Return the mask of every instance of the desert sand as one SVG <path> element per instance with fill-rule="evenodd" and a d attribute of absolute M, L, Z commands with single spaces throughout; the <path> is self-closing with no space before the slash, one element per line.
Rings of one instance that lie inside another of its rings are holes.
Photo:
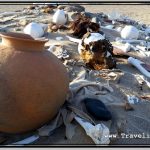
<path fill-rule="evenodd" d="M 124 14 L 138 21 L 142 22 L 146 24 L 150 24 L 150 12 L 149 5 L 117 5 L 113 4 L 115 5 L 96 5 L 98 6 L 92 5 L 85 5 L 83 6 L 87 9 L 85 10 L 88 11 L 95 13 L 95 12 L 99 13 L 97 12 L 111 13 L 112 11 L 116 11 Z M 7 11 L 19 10 L 25 7 L 27 5 L 0 5 L 0 12 Z"/>
<path fill-rule="evenodd" d="M 140 90 L 140 86 L 134 75 L 137 74 L 142 74 L 130 65 L 128 65 L 126 61 L 118 61 L 118 68 L 125 72 L 125 74 L 121 75 L 118 72 L 119 79 L 119 83 L 117 79 L 111 82 L 111 84 L 115 90 L 110 100 L 113 105 L 108 105 L 108 107 L 112 112 L 115 117 L 115 121 L 111 125 L 119 128 L 115 129 L 111 128 L 111 131 L 120 130 L 116 132 L 122 132 L 127 134 L 131 133 L 140 134 L 145 133 L 150 134 L 149 122 L 150 123 L 149 119 L 150 117 L 148 113 L 150 109 L 150 103 L 146 101 L 141 101 L 135 105 L 133 105 L 135 111 L 126 111 L 121 107 L 124 102 L 122 99 L 122 95 L 120 90 L 120 86 L 127 94 L 133 94 L 138 95 L 147 94 L 149 90 L 145 83 L 143 86 L 143 94 Z M 91 5 L 84 5 L 86 11 L 94 13 L 104 12 L 105 14 L 113 12 L 111 11 L 116 11 L 128 16 L 135 20 L 137 20 L 145 24 L 150 25 L 150 11 L 148 5 Z M 94 144 L 91 138 L 87 136 L 84 130 L 75 122 L 73 123 L 77 126 L 75 134 L 71 140 L 65 138 L 65 128 L 66 127 L 62 126 L 53 132 L 51 136 L 45 137 L 41 137 L 36 141 L 31 144 L 36 145 L 62 145 L 67 144 L 65 145 L 72 144 L 79 145 L 79 144 L 83 145 Z M 59 34 L 51 33 L 49 38 L 51 43 L 55 41 L 56 36 L 61 36 L 65 39 L 57 43 L 65 45 L 66 50 L 73 56 L 73 54 L 78 55 L 77 50 L 77 44 L 66 41 L 65 34 Z M 115 139 L 112 138 L 110 144 L 114 145 L 135 144 L 149 144 L 149 138 L 145 139 L 141 139 L 119 138 Z M 0 12 L 22 10 L 27 5 L 0 5 Z M 10 136 L 11 138 L 3 144 L 9 144 L 15 142 L 28 136 L 28 134 L 24 135 Z M 79 74 L 83 71 L 82 69 L 77 67 L 76 70 Z M 116 105 L 116 101 L 118 104 L 120 105 Z M 30 132 L 29 135 L 33 135 Z M 108 34 L 110 33 L 105 33 Z"/>

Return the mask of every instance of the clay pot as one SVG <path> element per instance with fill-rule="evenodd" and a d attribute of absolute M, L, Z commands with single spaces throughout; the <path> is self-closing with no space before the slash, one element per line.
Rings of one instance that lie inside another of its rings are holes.
<path fill-rule="evenodd" d="M 30 36 L 25 34 L 15 33 L 2 33 L 2 44 L 0 44 L 0 131 L 10 133 L 19 133 L 29 131 L 41 127 L 45 123 L 50 120 L 56 115 L 58 111 L 65 101 L 68 90 L 69 85 L 69 81 L 67 72 L 65 68 L 61 62 L 50 52 L 44 49 L 44 45 L 47 40 L 35 40 Z"/>

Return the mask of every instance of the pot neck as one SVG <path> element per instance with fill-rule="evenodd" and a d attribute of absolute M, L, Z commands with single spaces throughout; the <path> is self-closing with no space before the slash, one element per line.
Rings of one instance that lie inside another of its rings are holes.
<path fill-rule="evenodd" d="M 13 49 L 13 50 L 22 51 L 42 51 L 44 50 L 44 46 L 47 41 L 48 40 L 35 40 L 31 38 L 25 37 L 24 38 L 20 37 L 19 38 L 17 37 L 8 36 L 2 35 L 2 45 Z"/>

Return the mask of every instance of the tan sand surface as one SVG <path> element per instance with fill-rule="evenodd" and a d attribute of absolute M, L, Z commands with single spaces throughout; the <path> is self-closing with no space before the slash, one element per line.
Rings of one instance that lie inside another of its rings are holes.
<path fill-rule="evenodd" d="M 96 7 L 93 5 L 87 5 L 85 6 L 86 10 L 87 10 L 91 12 L 98 12 L 111 13 L 112 11 L 121 12 L 119 13 L 124 14 L 138 21 L 142 22 L 146 24 L 150 24 L 150 11 L 149 7 L 150 7 L 149 5 L 99 5 Z"/>
<path fill-rule="evenodd" d="M 150 12 L 149 5 L 96 5 L 98 6 L 92 5 L 84 5 L 86 9 L 86 11 L 94 12 L 98 12 L 111 13 L 112 11 L 116 11 L 124 14 L 134 19 L 144 23 L 146 24 L 150 24 Z M 25 7 L 27 5 L 0 5 L 0 12 L 8 11 L 12 11 L 21 9 Z"/>
<path fill-rule="evenodd" d="M 150 105 L 149 101 L 144 103 L 140 103 L 134 106 L 135 111 L 130 111 L 126 112 L 122 107 L 112 107 L 113 113 L 114 111 L 114 116 L 120 117 L 123 121 L 128 120 L 127 128 L 129 133 L 130 133 L 130 131 L 137 133 L 144 132 L 146 131 L 150 133 L 149 129 L 148 125 L 149 127 L 150 118 L 148 113 L 150 109 Z M 130 17 L 136 20 L 139 20 L 143 22 L 143 23 L 150 24 L 150 10 L 148 5 L 140 6 L 139 5 L 135 6 L 123 5 L 125 6 L 117 5 L 96 5 L 98 6 L 90 5 L 85 5 L 86 11 L 93 12 L 100 12 L 109 13 L 115 10 L 129 16 Z M 79 144 L 94 144 L 92 140 L 87 136 L 86 135 L 84 130 L 76 123 L 74 124 L 78 127 L 76 129 L 76 133 L 71 140 L 67 140 L 65 137 L 65 130 L 64 125 L 60 128 L 53 132 L 53 134 L 48 137 L 42 137 L 37 141 L 32 144 L 34 144 L 38 145 L 47 144 Z M 133 93 L 140 94 L 136 91 L 140 91 L 139 85 L 136 80 L 134 81 L 132 76 L 126 73 L 124 77 L 123 75 L 120 82 L 122 86 L 131 92 L 133 91 Z M 150 144 L 148 139 L 115 139 L 111 141 L 111 144 Z M 24 5 L 0 5 L 0 12 L 2 12 L 20 10 L 26 6 Z M 118 68 L 128 72 L 128 73 L 132 73 L 132 75 L 136 74 L 136 73 L 140 74 L 139 71 L 130 65 L 119 63 Z M 71 42 L 69 46 L 67 42 L 66 44 L 64 39 L 63 41 L 60 41 L 67 47 L 65 47 L 69 52 L 73 54 L 74 53 L 78 54 L 77 49 L 77 44 Z M 52 44 L 55 39 L 56 33 L 55 36 L 51 33 L 50 44 L 51 42 Z M 143 87 L 146 93 L 148 91 L 147 87 Z M 16 141 L 21 139 L 17 138 L 16 137 Z M 129 84 L 131 86 L 128 88 Z M 62 37 L 65 35 L 61 35 Z M 114 96 L 118 96 L 117 94 Z M 10 142 L 6 143 L 7 144 Z"/>

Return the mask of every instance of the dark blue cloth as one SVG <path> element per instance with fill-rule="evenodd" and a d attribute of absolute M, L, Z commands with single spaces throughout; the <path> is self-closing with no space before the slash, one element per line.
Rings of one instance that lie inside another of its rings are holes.
<path fill-rule="evenodd" d="M 85 98 L 84 101 L 87 111 L 96 119 L 100 120 L 105 121 L 111 120 L 112 116 L 110 111 L 106 108 L 105 104 L 99 100 L 90 98 Z"/>

